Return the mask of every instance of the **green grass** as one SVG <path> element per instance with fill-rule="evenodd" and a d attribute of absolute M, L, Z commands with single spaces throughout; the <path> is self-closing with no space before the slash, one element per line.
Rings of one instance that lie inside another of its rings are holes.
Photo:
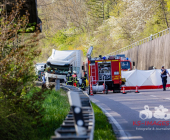
<path fill-rule="evenodd" d="M 116 140 L 116 138 L 112 129 L 111 123 L 110 125 L 108 121 L 108 120 L 104 113 L 102 111 L 96 104 L 92 103 L 93 108 L 95 115 L 95 125 L 94 136 L 94 140 Z"/>
<path fill-rule="evenodd" d="M 50 137 L 54 135 L 54 131 L 58 128 L 59 128 L 62 123 L 64 120 L 70 109 L 70 105 L 69 104 L 67 95 L 65 91 L 61 90 L 56 92 L 55 90 L 52 90 L 50 94 L 47 94 L 47 95 L 43 103 L 42 107 L 44 108 L 42 122 L 42 126 L 38 128 L 38 138 L 42 140 L 50 140 Z M 45 92 L 49 92 L 49 89 L 48 91 Z"/>

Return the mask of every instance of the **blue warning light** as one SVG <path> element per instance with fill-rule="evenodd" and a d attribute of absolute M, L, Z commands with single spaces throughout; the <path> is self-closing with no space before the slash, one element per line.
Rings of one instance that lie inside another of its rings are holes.
<path fill-rule="evenodd" d="M 104 56 L 103 59 L 104 60 L 107 58 Z"/>

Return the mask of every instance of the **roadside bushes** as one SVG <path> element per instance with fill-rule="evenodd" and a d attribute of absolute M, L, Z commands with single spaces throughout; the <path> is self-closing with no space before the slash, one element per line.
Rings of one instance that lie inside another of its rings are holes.
<path fill-rule="evenodd" d="M 42 106 L 42 104 L 47 94 L 39 89 L 33 88 L 27 93 L 23 96 L 19 98 L 10 99 L 6 98 L 6 99 L 1 98 L 0 101 L 0 128 L 1 140 L 26 140 L 24 139 L 31 140 L 38 140 L 37 129 L 38 126 L 42 125 L 41 121 L 44 114 L 42 113 L 44 110 Z"/>
<path fill-rule="evenodd" d="M 36 90 L 30 98 L 26 98 L 26 96 L 29 92 L 32 86 L 35 79 L 33 60 L 40 54 L 40 50 L 37 50 L 38 37 L 39 33 L 38 31 L 32 34 L 18 34 L 18 30 L 27 26 L 28 22 L 28 17 L 29 15 L 26 11 L 25 14 L 21 19 L 19 12 L 21 10 L 23 2 L 21 1 L 17 1 L 17 6 L 13 8 L 12 12 L 7 16 L 5 11 L 1 11 L 0 24 L 0 130 L 1 140 L 32 140 L 36 139 L 36 132 L 34 132 L 34 129 L 38 123 L 38 122 L 42 117 L 41 110 L 42 112 L 41 104 L 44 99 L 43 94 L 44 92 Z M 37 101 L 39 102 L 37 105 Z"/>
<path fill-rule="evenodd" d="M 39 30 L 31 34 L 18 33 L 19 30 L 27 26 L 29 13 L 25 12 L 26 15 L 21 18 L 19 15 L 19 11 L 22 9 L 22 5 L 23 1 L 18 1 L 17 6 L 13 8 L 12 12 L 7 16 L 5 11 L 1 11 L 0 24 L 0 140 L 30 140 L 49 139 L 50 136 L 54 134 L 54 130 L 60 125 L 67 114 L 67 111 L 69 107 L 68 103 L 67 98 L 63 92 L 61 96 L 59 92 L 48 90 L 43 90 L 34 86 L 34 82 L 36 78 L 35 73 L 34 63 L 34 59 L 39 56 L 41 52 L 38 48 L 39 34 Z"/>
<path fill-rule="evenodd" d="M 1 140 L 23 140 L 27 139 L 30 140 L 36 138 L 36 135 L 34 131 L 33 130 L 33 125 L 35 121 L 34 121 L 33 117 L 27 114 L 23 109 L 19 109 L 15 110 L 10 106 L 6 106 L 6 105 L 1 103 L 0 106 L 0 128 Z"/>
<path fill-rule="evenodd" d="M 0 107 L 0 128 L 1 140 L 40 140 L 38 139 L 45 140 L 49 140 L 52 135 L 54 135 L 54 131 L 60 126 L 68 113 L 70 108 L 67 95 L 65 91 L 61 90 L 59 91 L 51 90 L 47 90 L 43 91 L 39 88 L 37 87 L 33 87 L 35 88 L 31 88 L 29 92 L 24 96 L 22 98 L 23 101 L 18 104 L 18 107 L 14 104 L 9 104 L 9 100 L 6 103 L 1 100 L 0 101 L 1 102 Z"/>

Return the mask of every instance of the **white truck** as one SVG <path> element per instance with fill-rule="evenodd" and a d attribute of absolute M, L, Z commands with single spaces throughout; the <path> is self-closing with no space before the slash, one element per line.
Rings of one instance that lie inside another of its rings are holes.
<path fill-rule="evenodd" d="M 77 79 L 82 78 L 83 70 L 83 60 L 82 62 L 83 52 L 80 50 L 72 50 L 60 51 L 53 49 L 52 52 L 51 56 L 48 59 L 45 68 L 45 72 L 46 86 L 49 87 L 49 85 L 53 85 L 55 84 L 55 80 L 58 79 L 60 80 L 60 83 L 64 82 L 68 73 L 68 71 L 71 71 L 72 74 L 75 70 L 77 74 Z"/>

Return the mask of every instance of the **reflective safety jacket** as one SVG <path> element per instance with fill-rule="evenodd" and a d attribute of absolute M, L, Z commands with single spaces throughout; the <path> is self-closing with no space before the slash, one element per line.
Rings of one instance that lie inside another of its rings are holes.
<path fill-rule="evenodd" d="M 78 83 L 77 82 L 77 75 L 75 74 L 72 75 L 73 81 L 74 82 Z"/>
<path fill-rule="evenodd" d="M 73 80 L 72 76 L 68 76 L 66 77 L 67 81 L 68 82 L 72 82 Z"/>

